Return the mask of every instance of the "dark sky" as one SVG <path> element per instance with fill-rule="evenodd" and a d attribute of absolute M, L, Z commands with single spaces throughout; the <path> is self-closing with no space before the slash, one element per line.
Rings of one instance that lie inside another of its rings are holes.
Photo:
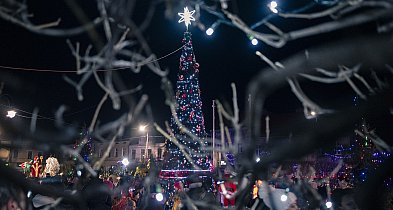
<path fill-rule="evenodd" d="M 211 127 L 211 107 L 213 99 L 219 99 L 231 103 L 231 81 L 236 83 L 238 91 L 240 109 L 244 110 L 247 83 L 266 65 L 254 54 L 257 49 L 273 60 L 282 60 L 295 53 L 317 44 L 323 40 L 335 39 L 344 33 L 330 34 L 291 42 L 283 48 L 279 49 L 272 48 L 260 42 L 257 46 L 253 46 L 244 33 L 232 27 L 225 25 L 220 25 L 214 34 L 210 37 L 194 26 L 190 26 L 196 59 L 200 66 L 200 82 L 206 126 L 209 131 Z M 53 116 L 54 111 L 62 104 L 66 104 L 69 108 L 64 118 L 69 122 L 89 123 L 94 112 L 95 107 L 103 93 L 91 80 L 84 91 L 86 99 L 82 102 L 77 101 L 74 89 L 61 78 L 63 74 L 9 70 L 0 68 L 2 78 L 5 82 L 4 93 L 10 96 L 12 105 L 20 109 L 32 112 L 34 107 L 40 107 L 40 115 Z M 50 37 L 29 32 L 22 28 L 0 20 L 0 65 L 14 67 L 46 69 L 71 70 L 75 68 L 75 60 L 72 56 L 64 37 Z M 183 24 L 177 24 L 178 16 L 171 20 L 164 18 L 164 6 L 160 5 L 154 17 L 151 25 L 144 34 L 152 49 L 158 57 L 164 56 L 180 47 L 185 28 Z M 142 81 L 144 86 L 143 93 L 149 94 L 153 115 L 158 123 L 162 125 L 165 120 L 169 120 L 169 110 L 164 104 L 164 98 L 160 90 L 160 78 L 146 69 L 139 75 L 122 72 L 123 78 L 131 87 Z M 32 7 L 35 17 L 31 20 L 42 23 L 56 20 L 60 15 L 62 19 L 61 26 L 70 27 L 77 25 L 77 21 L 68 8 L 63 3 L 46 1 L 39 1 Z M 301 105 L 290 91 L 288 87 L 284 87 L 276 92 L 268 101 L 266 106 L 267 112 L 284 113 L 300 109 Z M 248 1 L 236 8 L 242 18 L 249 24 L 256 22 L 268 14 L 266 7 L 267 1 Z M 160 61 L 161 68 L 170 70 L 169 76 L 175 88 L 177 70 L 179 63 L 180 51 Z M 306 84 L 307 92 L 317 99 L 323 96 L 330 97 L 335 97 L 334 92 L 329 90 L 321 95 L 318 91 L 326 85 Z M 102 116 L 108 120 L 123 113 L 124 110 L 113 112 L 108 104 Z M 92 18 L 95 14 L 93 9 L 97 6 L 91 1 L 83 1 L 81 8 L 88 8 L 88 15 Z M 81 42 L 81 49 L 85 49 L 89 43 L 85 35 L 70 38 L 73 43 L 77 41 Z M 208 14 L 202 13 L 201 19 L 207 26 L 215 21 L 214 17 Z M 274 19 L 271 21 L 276 22 L 288 30 L 298 25 L 281 23 Z M 290 10 L 294 5 L 281 5 L 285 9 Z M 289 4 L 303 4 L 308 1 L 297 1 Z M 346 103 L 351 103 L 351 97 L 346 97 Z M 138 11 L 143 14 L 143 10 Z"/>
<path fill-rule="evenodd" d="M 220 26 L 214 35 L 209 38 L 204 32 L 191 25 L 190 30 L 193 34 L 194 51 L 197 59 L 201 66 L 200 83 L 205 114 L 206 123 L 210 124 L 212 100 L 217 98 L 231 101 L 231 82 L 236 82 L 240 96 L 239 100 L 242 101 L 244 97 L 244 90 L 249 79 L 254 74 L 261 68 L 262 64 L 254 54 L 256 47 L 251 45 L 248 39 L 242 32 L 227 26 Z M 84 92 L 86 100 L 82 103 L 77 102 L 74 89 L 63 80 L 61 73 L 49 73 L 0 69 L 7 75 L 15 76 L 15 80 L 11 82 L 7 77 L 4 92 L 10 96 L 12 105 L 26 111 L 32 111 L 34 107 L 39 107 L 42 115 L 51 116 L 61 103 L 69 106 L 68 119 L 73 122 L 73 116 L 89 123 L 91 115 L 78 116 L 79 111 L 92 114 L 102 92 L 92 81 Z M 0 45 L 1 65 L 13 67 L 64 70 L 71 70 L 75 68 L 75 60 L 72 56 L 64 37 L 50 37 L 32 33 L 20 27 L 1 20 L 0 36 L 2 41 Z M 151 26 L 144 34 L 157 58 L 168 54 L 181 46 L 181 40 L 185 29 L 184 25 L 177 23 L 178 15 L 172 21 L 165 18 L 162 4 L 153 19 Z M 163 94 L 156 94 L 160 89 L 160 79 L 145 68 L 141 75 L 125 74 L 127 76 L 137 78 L 129 82 L 143 81 L 145 88 L 143 92 L 149 94 L 153 110 L 153 116 L 161 123 L 168 118 L 169 112 L 164 103 Z M 62 18 L 61 27 L 67 27 L 76 26 L 77 21 L 65 4 L 42 3 L 32 5 L 31 9 L 34 14 L 33 22 L 42 23 Z M 175 87 L 177 70 L 181 51 L 178 52 L 160 61 L 161 68 L 171 70 L 169 77 Z M 85 35 L 70 38 L 73 43 L 77 41 L 81 42 L 81 49 L 85 49 L 90 42 Z M 213 19 L 207 20 L 212 16 L 203 17 L 207 24 L 212 23 Z M 89 5 L 84 3 L 85 8 L 89 6 L 95 8 L 94 4 Z M 91 17 L 94 17 L 94 12 L 90 12 Z M 75 76 L 68 74 L 66 75 L 76 78 Z M 18 84 L 20 88 L 13 88 Z"/>

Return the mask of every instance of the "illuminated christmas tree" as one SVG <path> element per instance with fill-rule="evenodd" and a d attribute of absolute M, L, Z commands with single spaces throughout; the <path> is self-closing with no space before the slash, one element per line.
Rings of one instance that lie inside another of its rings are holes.
<path fill-rule="evenodd" d="M 92 139 L 87 129 L 85 127 L 80 133 L 80 139 L 76 141 L 73 148 L 76 149 L 80 147 L 82 147 L 80 153 L 80 154 L 82 157 L 86 162 L 90 162 L 93 154 L 92 151 Z M 75 160 L 77 159 L 75 158 L 74 158 Z"/>
<path fill-rule="evenodd" d="M 184 126 L 194 135 L 203 139 L 206 135 L 204 123 L 204 119 L 202 109 L 202 103 L 200 95 L 201 91 L 200 91 L 198 78 L 199 70 L 199 65 L 196 61 L 193 50 L 191 37 L 191 33 L 187 31 L 184 33 L 184 37 L 182 41 L 184 45 L 180 59 L 180 63 L 176 91 L 176 100 L 178 105 L 176 108 L 176 113 L 180 123 Z M 174 134 L 178 141 L 186 147 L 190 155 L 198 166 L 205 168 L 203 163 L 206 163 L 206 157 L 200 148 L 207 145 L 201 145 L 197 139 L 193 139 L 189 136 L 181 131 L 174 117 L 171 118 L 171 127 Z M 170 168 L 175 169 L 192 169 L 192 164 L 188 161 L 186 161 L 184 155 L 173 142 L 168 141 L 167 146 L 170 157 L 170 162 L 176 164 L 171 164 Z"/>
<path fill-rule="evenodd" d="M 362 182 L 366 180 L 368 174 L 371 170 L 375 170 L 386 158 L 392 154 L 383 151 L 380 147 L 378 150 L 377 145 L 373 144 L 372 138 L 376 139 L 377 136 L 374 133 L 374 132 L 366 122 L 363 118 L 361 124 L 357 126 L 359 128 L 355 132 L 356 136 L 355 137 L 355 141 L 353 145 L 354 147 L 354 160 L 353 160 L 355 168 L 354 168 L 358 176 L 358 180 Z"/>
<path fill-rule="evenodd" d="M 187 30 L 182 41 L 183 45 L 182 53 L 180 59 L 180 63 L 176 86 L 176 100 L 177 104 L 176 109 L 176 114 L 182 126 L 188 129 L 197 138 L 193 138 L 183 132 L 177 123 L 174 116 L 172 116 L 171 123 L 171 128 L 176 138 L 180 144 L 184 145 L 186 151 L 181 151 L 178 146 L 169 140 L 166 142 L 167 150 L 167 161 L 164 165 L 164 169 L 162 175 L 166 177 L 184 177 L 195 171 L 205 171 L 209 169 L 210 163 L 206 154 L 203 148 L 206 146 L 206 135 L 202 107 L 201 94 L 198 77 L 199 73 L 199 65 L 196 61 L 192 44 L 191 33 Z M 180 14 L 187 27 L 192 16 L 193 11 L 189 12 L 185 7 L 185 12 Z M 191 162 L 186 159 L 184 152 L 186 152 L 192 160 Z"/>

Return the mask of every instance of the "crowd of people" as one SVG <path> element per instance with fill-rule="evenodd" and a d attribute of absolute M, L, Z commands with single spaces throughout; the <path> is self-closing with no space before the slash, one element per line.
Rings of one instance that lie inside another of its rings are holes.
<path fill-rule="evenodd" d="M 352 188 L 341 188 L 332 190 L 329 196 L 324 195 L 321 183 L 314 185 L 313 181 L 307 184 L 321 195 L 320 206 L 316 207 L 309 204 L 305 205 L 305 198 L 296 187 L 296 180 L 288 179 L 273 182 L 269 181 L 257 180 L 245 200 L 236 200 L 237 183 L 229 172 L 225 172 L 222 181 L 213 180 L 211 183 L 205 180 L 196 174 L 191 175 L 186 179 L 173 183 L 174 192 L 169 193 L 165 191 L 165 187 L 158 183 L 151 184 L 151 187 L 146 188 L 143 178 L 128 176 L 121 177 L 111 176 L 105 178 L 101 177 L 87 177 L 80 181 L 81 186 L 78 186 L 85 201 L 88 209 L 109 210 L 134 210 L 138 209 L 159 210 L 189 210 L 193 209 L 208 210 L 215 206 L 219 206 L 230 209 L 240 206 L 245 207 L 242 209 L 260 209 L 264 210 L 273 209 L 286 210 L 309 209 L 326 209 L 325 202 L 330 201 L 334 209 L 351 210 L 358 210 L 359 208 L 354 198 L 355 193 Z M 25 190 L 12 183 L 0 179 L 0 209 L 25 209 L 29 206 L 33 209 L 43 209 L 53 204 L 56 199 L 46 195 L 34 194 L 28 197 Z M 73 205 L 60 203 L 53 209 L 75 209 Z M 71 182 L 66 185 L 62 185 L 64 190 L 75 189 Z M 162 193 L 163 199 L 156 199 L 155 194 Z"/>

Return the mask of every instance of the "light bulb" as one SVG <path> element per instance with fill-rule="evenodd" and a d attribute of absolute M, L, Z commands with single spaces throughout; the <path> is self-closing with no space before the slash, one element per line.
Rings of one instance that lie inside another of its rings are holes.
<path fill-rule="evenodd" d="M 254 45 L 254 46 L 258 44 L 258 40 L 254 38 L 251 40 L 252 45 Z"/>
<path fill-rule="evenodd" d="M 278 13 L 277 7 L 278 5 L 276 1 L 273 1 L 269 3 L 268 6 L 270 10 L 274 13 Z"/>
<path fill-rule="evenodd" d="M 129 164 L 129 160 L 126 158 L 125 157 L 122 161 L 122 163 L 125 167 L 126 166 Z"/>
<path fill-rule="evenodd" d="M 213 28 L 209 28 L 206 30 L 206 34 L 210 36 L 214 33 L 214 29 Z"/>
<path fill-rule="evenodd" d="M 11 111 L 7 111 L 7 113 L 6 117 L 10 118 L 14 118 L 15 117 L 17 112 L 13 110 L 9 110 Z"/>

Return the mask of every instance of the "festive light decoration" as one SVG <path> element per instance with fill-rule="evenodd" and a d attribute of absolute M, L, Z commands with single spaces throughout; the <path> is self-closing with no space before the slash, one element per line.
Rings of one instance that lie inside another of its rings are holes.
<path fill-rule="evenodd" d="M 80 154 L 82 157 L 86 162 L 90 162 L 91 160 L 89 159 L 93 156 L 92 145 L 92 139 L 87 129 L 85 127 L 80 133 L 80 140 L 77 140 L 73 147 L 74 149 L 78 148 L 82 146 L 82 148 Z M 73 159 L 76 160 L 76 158 Z"/>
<path fill-rule="evenodd" d="M 19 165 L 23 170 L 23 172 L 25 175 L 30 174 L 30 167 L 32 166 L 33 160 L 28 161 L 30 162 L 24 162 Z"/>
<path fill-rule="evenodd" d="M 181 53 L 176 92 L 176 100 L 178 104 L 176 110 L 177 116 L 182 125 L 189 129 L 192 134 L 202 139 L 202 145 L 198 140 L 194 139 L 183 133 L 176 123 L 175 119 L 172 116 L 171 123 L 171 127 L 178 141 L 184 145 L 188 149 L 190 157 L 195 161 L 193 162 L 202 169 L 209 169 L 210 165 L 208 158 L 201 150 L 205 143 L 203 139 L 206 135 L 202 110 L 202 105 L 200 93 L 198 77 L 199 71 L 199 65 L 196 61 L 194 54 L 190 32 L 185 32 L 184 37 L 182 41 L 185 45 Z M 169 162 L 164 169 L 169 170 L 191 170 L 193 165 L 186 160 L 183 153 L 172 142 L 168 141 L 167 146 L 169 153 Z"/>
<path fill-rule="evenodd" d="M 44 171 L 45 174 L 49 174 L 49 176 L 56 176 L 60 170 L 60 166 L 58 161 L 57 158 L 51 157 L 49 157 L 46 161 L 46 163 Z"/>
<path fill-rule="evenodd" d="M 277 7 L 278 5 L 276 1 L 273 1 L 271 2 L 267 5 L 270 10 L 274 13 L 278 13 Z"/>
<path fill-rule="evenodd" d="M 191 37 L 191 33 L 186 30 L 182 41 L 184 45 L 180 58 L 180 62 L 176 86 L 175 98 L 178 106 L 176 106 L 176 115 L 182 126 L 186 128 L 199 139 L 194 139 L 183 132 L 182 128 L 178 126 L 174 117 L 172 117 L 170 126 L 177 141 L 183 145 L 186 149 L 187 154 L 191 157 L 193 164 L 186 159 L 184 153 L 170 140 L 166 140 L 166 154 L 164 157 L 165 161 L 159 177 L 167 182 L 165 191 L 171 196 L 174 192 L 174 183 L 181 180 L 185 181 L 187 177 L 193 174 L 198 174 L 199 177 L 206 177 L 212 171 L 212 164 L 210 163 L 208 154 L 204 153 L 203 148 L 208 145 L 205 139 L 206 135 L 202 109 L 201 92 L 199 88 L 199 82 L 198 78 L 199 72 L 199 65 L 195 59 Z M 200 168 L 193 168 L 194 164 Z M 169 202 L 169 206 L 174 205 Z"/>
<path fill-rule="evenodd" d="M 254 45 L 254 46 L 258 44 L 258 40 L 254 38 L 251 40 L 252 45 Z"/>
<path fill-rule="evenodd" d="M 206 34 L 210 36 L 214 33 L 214 29 L 213 28 L 209 28 L 206 30 Z"/>
<path fill-rule="evenodd" d="M 30 175 L 32 177 L 40 177 L 42 169 L 42 161 L 43 157 L 41 156 L 42 157 L 35 156 L 32 164 L 30 168 L 31 172 Z"/>
<path fill-rule="evenodd" d="M 177 14 L 181 17 L 179 21 L 177 22 L 179 23 L 184 22 L 186 26 L 186 27 L 188 31 L 188 25 L 191 25 L 191 21 L 195 21 L 195 18 L 192 16 L 195 12 L 195 10 L 189 11 L 187 6 L 186 8 L 185 6 L 183 13 L 179 13 Z"/>

